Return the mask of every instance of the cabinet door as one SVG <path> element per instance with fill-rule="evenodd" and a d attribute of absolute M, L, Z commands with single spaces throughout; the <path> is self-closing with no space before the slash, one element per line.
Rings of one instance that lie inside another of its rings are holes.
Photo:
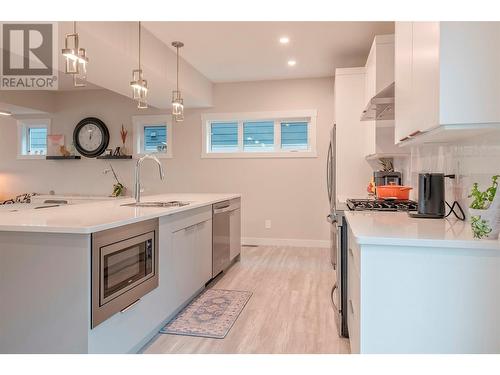
<path fill-rule="evenodd" d="M 172 233 L 172 259 L 173 263 L 172 268 L 173 276 L 173 280 L 175 288 L 175 298 L 176 306 L 179 306 L 185 302 L 195 293 L 198 288 L 199 280 L 197 276 L 199 269 L 197 265 L 199 261 L 195 249 L 196 240 L 195 240 L 197 225 L 190 226 Z"/>
<path fill-rule="evenodd" d="M 197 261 L 198 259 L 198 282 L 199 288 L 203 287 L 212 277 L 212 220 L 208 220 L 198 224 L 197 230 L 196 241 L 196 250 L 198 253 Z"/>
<path fill-rule="evenodd" d="M 439 22 L 413 22 L 412 79 L 413 117 L 414 123 L 412 127 L 412 131 L 425 131 L 430 129 L 439 125 L 439 26 Z"/>
<path fill-rule="evenodd" d="M 395 143 L 397 143 L 414 131 L 412 95 L 412 66 L 413 44 L 413 30 L 412 22 L 396 22 L 395 25 L 395 113 Z"/>
<path fill-rule="evenodd" d="M 240 254 L 241 250 L 241 209 L 237 209 L 230 212 L 230 260 L 232 261 L 236 256 Z"/>

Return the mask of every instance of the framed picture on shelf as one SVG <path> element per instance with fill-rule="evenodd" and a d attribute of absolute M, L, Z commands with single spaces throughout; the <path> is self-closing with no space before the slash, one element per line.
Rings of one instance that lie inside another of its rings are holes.
<path fill-rule="evenodd" d="M 47 138 L 47 155 L 50 156 L 60 156 L 61 154 L 61 147 L 65 145 L 64 144 L 65 139 L 64 135 L 59 134 L 55 135 L 48 135 Z"/>

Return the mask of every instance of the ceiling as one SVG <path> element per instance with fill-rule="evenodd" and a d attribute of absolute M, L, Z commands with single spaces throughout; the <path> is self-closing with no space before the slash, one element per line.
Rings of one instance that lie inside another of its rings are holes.
<path fill-rule="evenodd" d="M 394 22 L 182 22 L 143 22 L 144 26 L 160 40 L 170 46 L 172 41 L 179 40 L 185 43 L 185 47 L 181 49 L 181 56 L 200 72 L 213 82 L 247 81 L 320 77 L 333 76 L 335 68 L 363 66 L 365 62 L 374 36 L 378 34 L 389 34 L 394 32 Z M 287 36 L 291 41 L 286 45 L 280 45 L 279 38 L 283 36 Z M 291 59 L 296 60 L 296 66 L 290 67 L 286 62 Z"/>

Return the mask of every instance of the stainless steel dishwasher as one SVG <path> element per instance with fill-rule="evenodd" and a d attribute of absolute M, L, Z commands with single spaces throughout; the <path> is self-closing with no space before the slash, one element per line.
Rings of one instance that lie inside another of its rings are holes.
<path fill-rule="evenodd" d="M 213 244 L 212 259 L 212 277 L 215 277 L 230 265 L 230 213 L 232 210 L 231 203 L 228 199 L 227 201 L 220 202 L 213 205 L 213 235 L 212 240 Z"/>

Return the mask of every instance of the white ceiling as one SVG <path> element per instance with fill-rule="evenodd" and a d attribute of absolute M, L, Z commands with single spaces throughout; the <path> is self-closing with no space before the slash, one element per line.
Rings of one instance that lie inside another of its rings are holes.
<path fill-rule="evenodd" d="M 206 77 L 215 82 L 245 81 L 333 76 L 336 67 L 352 67 L 364 65 L 373 37 L 378 34 L 389 34 L 394 32 L 394 22 L 165 22 L 161 22 L 144 22 L 144 26 L 158 38 L 169 46 L 172 41 L 179 40 L 185 42 L 185 47 L 181 49 L 181 56 Z M 291 39 L 289 45 L 281 45 L 278 40 L 282 36 L 287 36 Z M 297 63 L 293 68 L 287 65 L 288 59 L 295 59 Z"/>

